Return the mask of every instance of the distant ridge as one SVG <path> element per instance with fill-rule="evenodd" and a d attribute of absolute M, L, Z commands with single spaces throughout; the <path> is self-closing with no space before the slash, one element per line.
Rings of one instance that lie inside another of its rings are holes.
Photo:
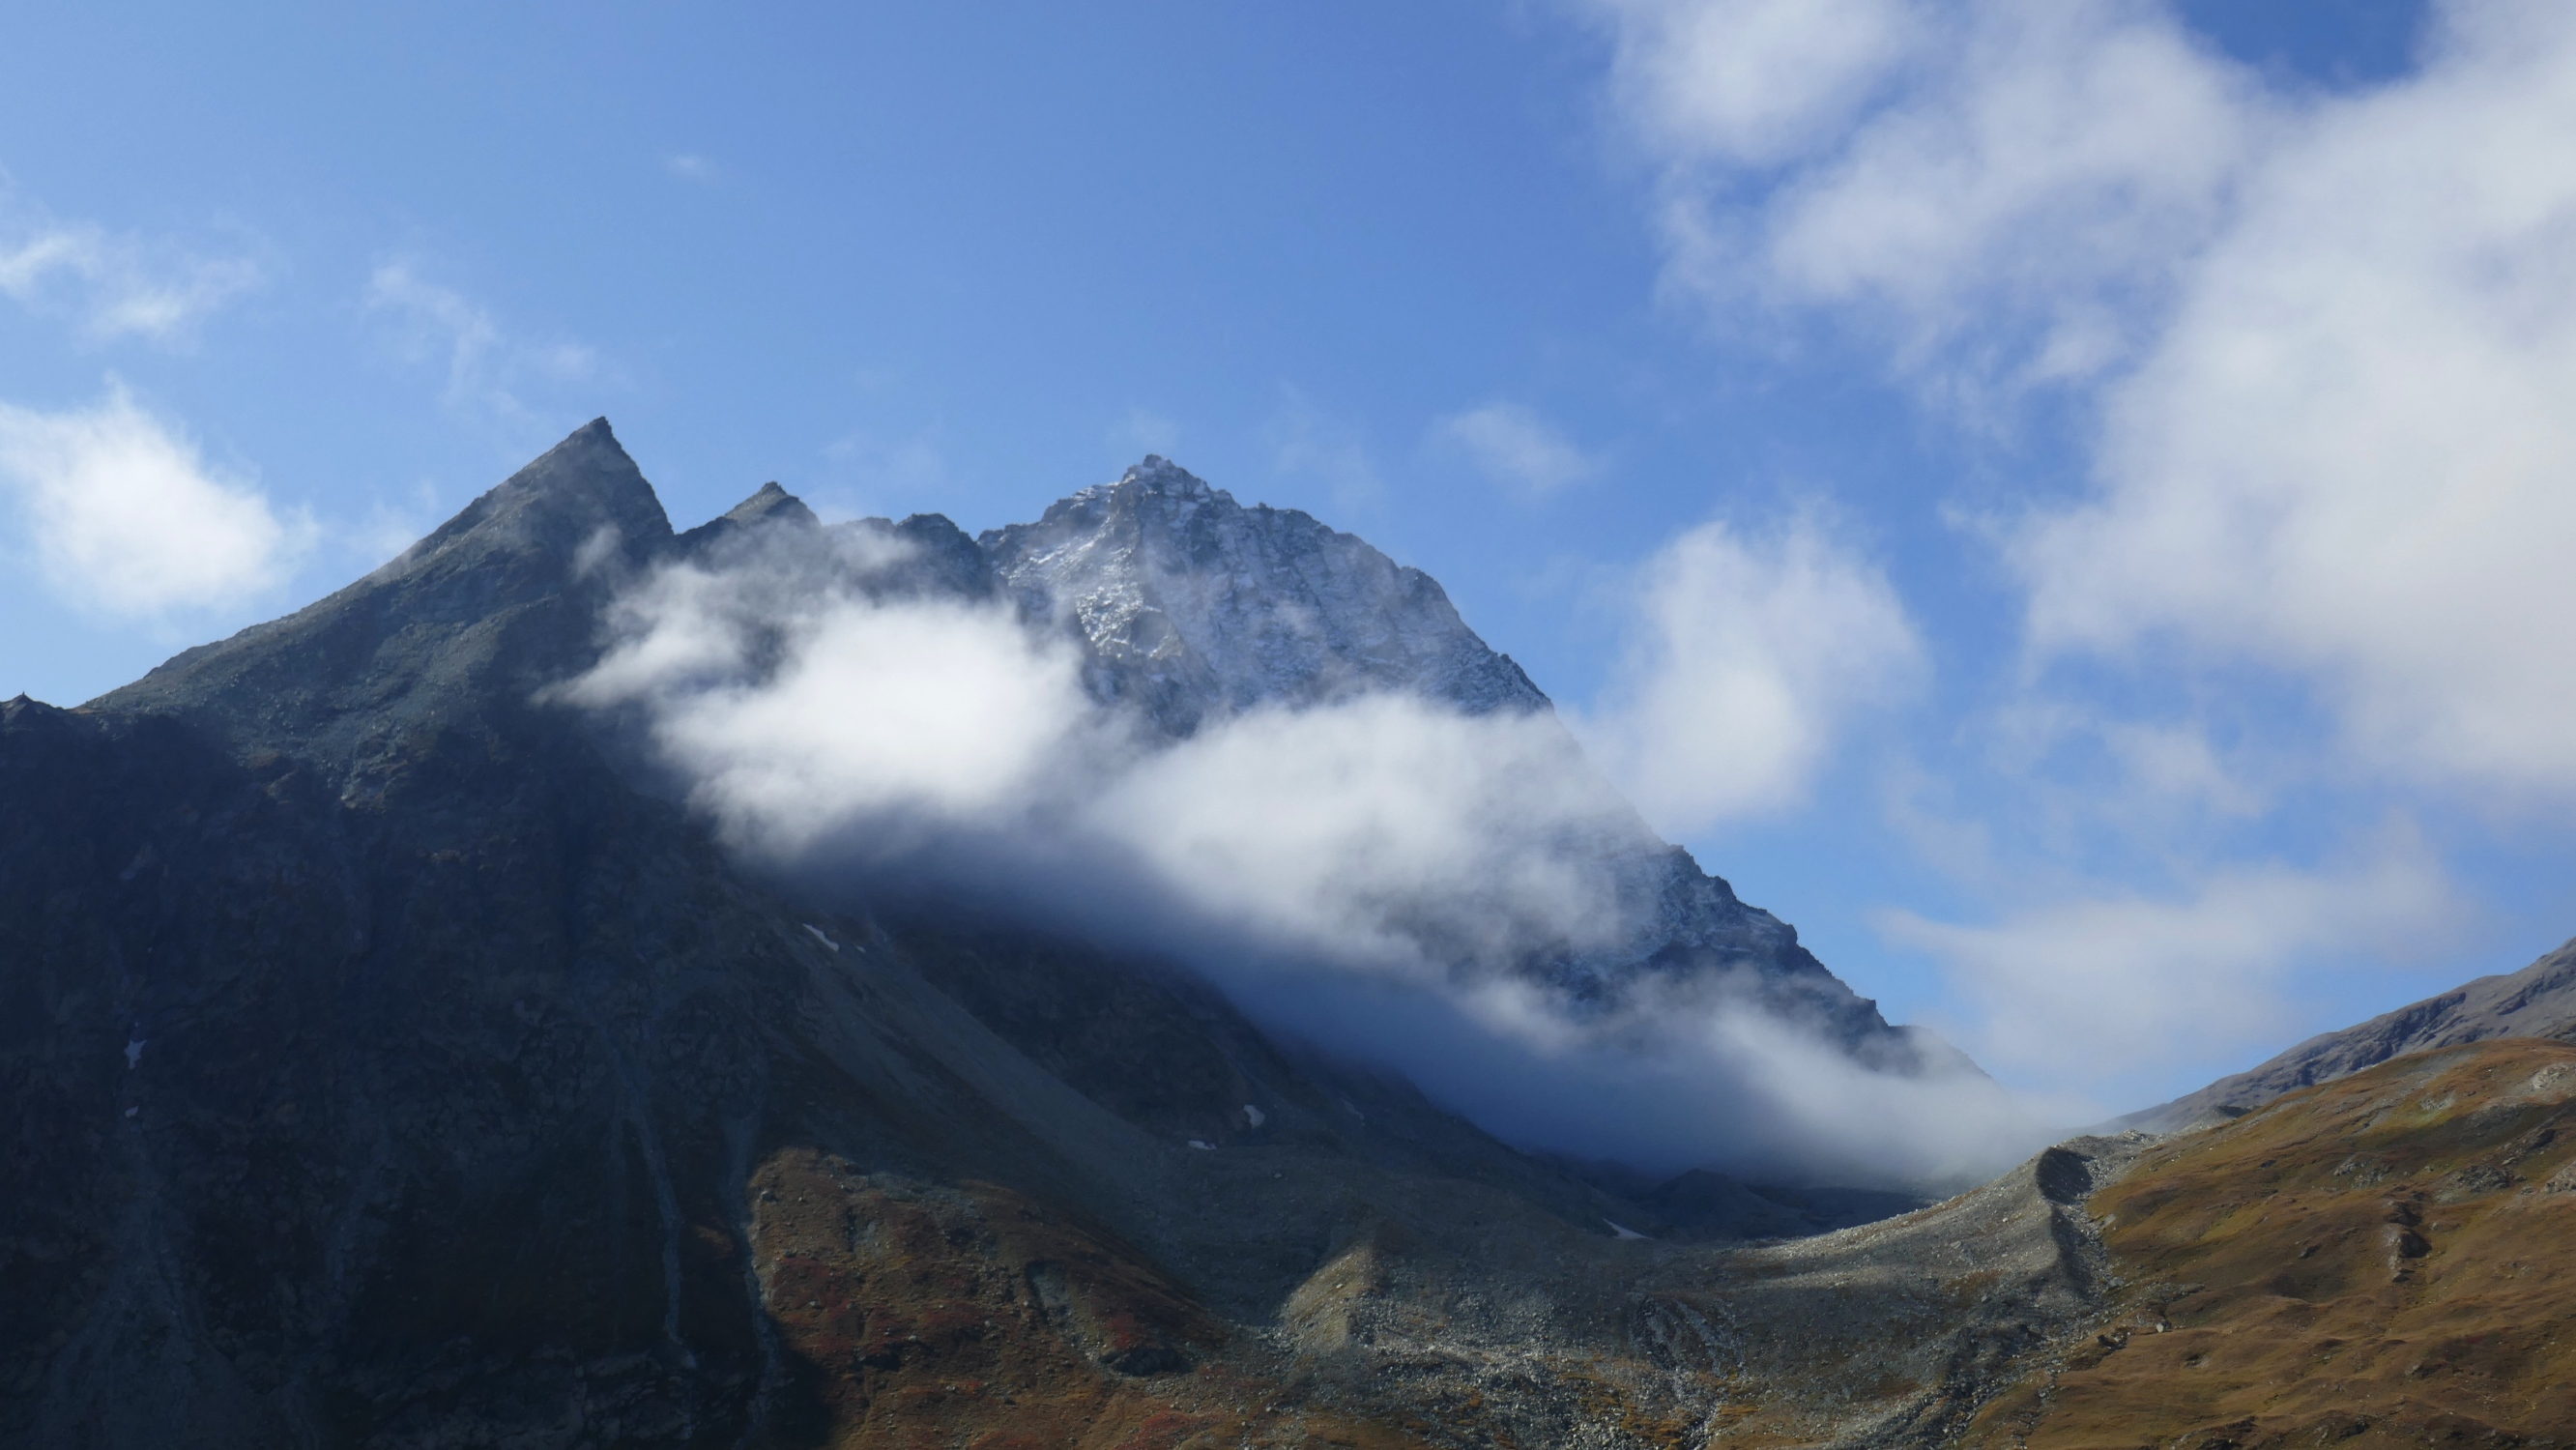
<path fill-rule="evenodd" d="M 2570 941 L 2517 972 L 2484 977 L 2345 1029 L 2312 1037 L 2250 1070 L 2221 1079 L 2193 1093 L 2115 1120 L 2114 1127 L 2168 1133 L 2233 1118 L 2298 1089 L 2339 1079 L 2409 1053 L 2503 1037 L 2576 1039 L 2576 940 Z"/>

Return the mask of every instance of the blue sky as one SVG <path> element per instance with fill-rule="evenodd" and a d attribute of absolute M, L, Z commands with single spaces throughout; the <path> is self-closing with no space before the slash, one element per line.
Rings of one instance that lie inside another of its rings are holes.
<path fill-rule="evenodd" d="M 2570 26 L 2545 6 L 2073 3 L 2048 10 L 1912 0 L 1427 0 L 1407 6 L 1193 2 L 1095 6 L 68 7 L 18 20 L 0 62 L 1 690 L 70 703 L 347 582 L 589 416 L 606 413 L 684 526 L 777 479 L 830 514 L 944 512 L 971 530 L 1012 522 L 1157 450 L 1244 498 L 1307 509 L 1441 578 L 1470 620 L 1574 713 L 1650 815 L 1898 1017 L 1934 1022 L 2017 1086 L 2114 1109 L 2143 1103 L 2474 973 L 2515 967 L 2576 931 L 2561 678 L 2576 658 L 2552 570 L 2576 532 L 2557 385 L 2576 379 L 2576 281 L 2556 262 L 2576 201 Z"/>

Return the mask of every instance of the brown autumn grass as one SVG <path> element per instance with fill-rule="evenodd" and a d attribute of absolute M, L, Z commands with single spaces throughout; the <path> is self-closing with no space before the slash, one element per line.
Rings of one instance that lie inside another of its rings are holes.
<path fill-rule="evenodd" d="M 2159 1145 L 2130 1173 L 2093 1199 L 2121 1283 L 2101 1332 L 1979 1416 L 1979 1442 L 2047 1447 L 2216 1447 L 2576 1444 L 2576 1046 L 2508 1039 L 2421 1054 L 2287 1097 L 2230 1124 Z"/>

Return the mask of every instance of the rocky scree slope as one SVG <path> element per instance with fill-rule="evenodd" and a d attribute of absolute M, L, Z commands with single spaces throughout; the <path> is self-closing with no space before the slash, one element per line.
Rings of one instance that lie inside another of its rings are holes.
<path fill-rule="evenodd" d="M 584 428 L 374 575 L 297 614 L 195 651 L 76 711 L 19 700 L 0 708 L 0 1098 L 14 1117 L 0 1179 L 0 1446 L 1080 1444 L 1652 1444 L 1646 1425 L 1705 1423 L 1752 1372 L 1639 1348 L 1645 1273 L 1693 1294 L 1877 1253 L 1868 1237 L 1756 1257 L 1613 1236 L 1662 1221 L 1442 1114 L 1398 1082 L 1282 1049 L 1186 974 L 956 912 L 903 919 L 822 913 L 736 871 L 697 822 L 648 788 L 597 723 L 544 699 L 600 656 L 599 614 L 623 578 L 753 529 L 811 527 L 801 506 L 767 489 L 714 525 L 678 536 L 604 422 Z M 1981 1299 L 1975 1314 L 1923 1320 L 1904 1355 L 1984 1368 L 1859 1396 L 1889 1425 L 1936 1392 L 1963 1406 L 2028 1333 L 1985 1328 L 2016 1309 Z M 866 524 L 917 544 L 903 588 L 976 590 L 999 577 L 984 552 L 940 519 Z M 2028 1216 L 2032 1294 L 2071 1282 L 2059 1201 L 2036 1179 L 1978 1201 Z M 1930 1258 L 1889 1268 L 1924 1305 L 1964 1302 Z M 1802 1281 L 1746 1303 L 1826 1302 L 1840 1280 Z M 1799 1382 L 1832 1406 L 1861 1402 L 1823 1369 Z"/>

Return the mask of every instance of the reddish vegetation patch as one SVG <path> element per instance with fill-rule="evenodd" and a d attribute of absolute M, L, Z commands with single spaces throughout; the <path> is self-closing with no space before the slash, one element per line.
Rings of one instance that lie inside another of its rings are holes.
<path fill-rule="evenodd" d="M 816 1443 L 855 1447 L 969 1447 L 973 1450 L 1177 1450 L 1224 1445 L 1320 1442 L 1392 1449 L 1419 1443 L 1381 1429 L 1301 1411 L 1273 1374 L 1263 1373 L 1186 1291 L 1114 1238 L 994 1184 L 939 1186 L 869 1177 L 824 1154 L 794 1149 L 771 1158 L 751 1178 L 754 1247 L 769 1309 L 792 1367 L 800 1430 Z"/>
<path fill-rule="evenodd" d="M 2576 1444 L 2576 1048 L 2553 1042 L 2509 1039 L 2417 1055 L 2287 1098 L 2233 1123 L 2158 1146 L 2130 1174 L 2091 1201 L 2124 1284 L 2111 1322 L 2053 1372 L 2026 1383 L 1979 1419 L 1984 1441 L 2046 1447 L 2222 1447 Z"/>

